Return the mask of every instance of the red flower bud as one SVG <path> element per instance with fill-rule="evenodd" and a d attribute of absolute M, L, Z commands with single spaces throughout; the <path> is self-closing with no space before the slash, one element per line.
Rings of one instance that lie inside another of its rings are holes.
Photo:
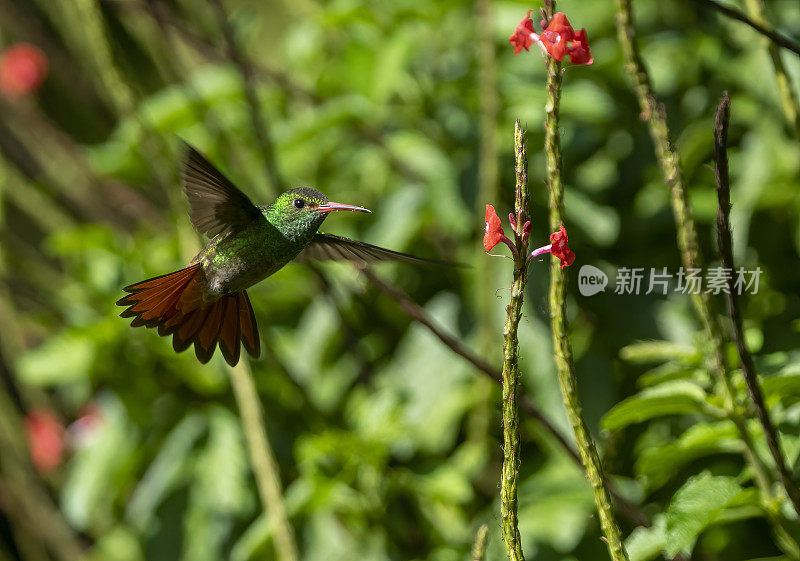
<path fill-rule="evenodd" d="M 486 204 L 485 233 L 483 242 L 486 252 L 491 251 L 501 240 L 504 235 L 500 220 L 493 206 Z"/>
<path fill-rule="evenodd" d="M 11 96 L 23 96 L 35 92 L 44 80 L 47 73 L 47 59 L 44 53 L 36 46 L 24 43 L 20 43 L 5 50 L 0 57 L 0 91 Z"/>
<path fill-rule="evenodd" d="M 568 248 L 568 238 L 567 231 L 562 224 L 559 231 L 550 235 L 551 246 L 550 253 L 561 260 L 561 266 L 562 270 L 565 266 L 569 266 L 574 262 L 576 255 Z"/>

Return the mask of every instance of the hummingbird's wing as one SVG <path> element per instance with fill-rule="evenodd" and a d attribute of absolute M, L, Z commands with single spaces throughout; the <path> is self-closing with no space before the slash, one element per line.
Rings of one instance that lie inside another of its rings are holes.
<path fill-rule="evenodd" d="M 458 265 L 450 262 L 421 258 L 411 255 L 394 251 L 363 242 L 329 234 L 317 233 L 311 241 L 298 256 L 297 260 L 325 260 L 348 261 L 362 267 L 374 262 L 385 261 L 397 261 L 443 265 Z"/>
<path fill-rule="evenodd" d="M 263 216 L 250 199 L 235 186 L 201 154 L 187 143 L 182 172 L 182 184 L 190 205 L 190 219 L 195 229 L 211 238 L 219 234 L 237 230 Z"/>

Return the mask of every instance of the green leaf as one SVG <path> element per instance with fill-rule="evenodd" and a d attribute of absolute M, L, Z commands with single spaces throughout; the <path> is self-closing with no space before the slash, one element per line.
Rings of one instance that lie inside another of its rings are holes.
<path fill-rule="evenodd" d="M 667 557 L 671 558 L 682 552 L 691 552 L 698 537 L 707 527 L 719 519 L 725 507 L 734 502 L 743 490 L 733 477 L 715 476 L 706 471 L 699 475 L 691 477 L 675 494 L 666 512 L 666 537 L 664 550 Z"/>
<path fill-rule="evenodd" d="M 800 394 L 800 365 L 796 364 L 790 364 L 778 374 L 767 377 L 762 379 L 762 389 L 766 398 L 774 397 L 777 398 L 794 397 Z"/>
<path fill-rule="evenodd" d="M 102 408 L 102 423 L 90 443 L 76 452 L 70 463 L 68 475 L 61 492 L 61 508 L 68 521 L 76 528 L 83 530 L 90 526 L 93 520 L 105 520 L 111 517 L 115 500 L 119 491 L 115 484 L 126 468 L 136 450 L 135 446 L 137 441 L 122 404 L 112 397 L 103 396 L 100 400 Z"/>
<path fill-rule="evenodd" d="M 710 412 L 705 393 L 697 384 L 683 380 L 676 380 L 663 383 L 655 387 L 646 389 L 639 393 L 622 401 L 611 409 L 603 418 L 601 424 L 602 428 L 606 430 L 617 430 L 632 424 L 644 421 L 652 418 L 676 414 L 706 413 Z"/>
<path fill-rule="evenodd" d="M 21 380 L 31 385 L 44 386 L 66 384 L 83 380 L 89 376 L 91 366 L 95 356 L 95 346 L 93 340 L 85 334 L 67 331 L 54 336 L 38 347 L 23 354 L 16 365 Z"/>
<path fill-rule="evenodd" d="M 644 479 L 644 484 L 649 492 L 657 489 L 669 481 L 681 467 L 700 457 L 712 454 L 725 453 L 736 453 L 742 451 L 743 445 L 738 438 L 738 432 L 734 424 L 730 420 L 712 424 L 704 423 L 695 425 L 684 432 L 676 441 L 662 446 L 647 448 L 642 451 L 636 464 L 636 470 L 637 476 Z"/>
<path fill-rule="evenodd" d="M 664 516 L 659 514 L 654 517 L 652 527 L 647 527 L 639 526 L 634 529 L 625 541 L 625 548 L 628 554 L 630 561 L 648 561 L 656 557 L 663 551 L 666 538 L 666 520 Z"/>
<path fill-rule="evenodd" d="M 669 360 L 683 359 L 695 362 L 700 361 L 701 355 L 694 347 L 689 345 L 679 344 L 666 341 L 642 341 L 623 347 L 620 352 L 620 356 L 623 360 L 634 363 L 640 363 L 663 362 Z"/>
<path fill-rule="evenodd" d="M 230 556 L 230 561 L 248 561 L 260 552 L 267 543 L 272 535 L 272 530 L 273 526 L 265 514 L 262 514 L 246 529 L 233 545 Z"/>
<path fill-rule="evenodd" d="M 656 386 L 667 381 L 684 379 L 705 382 L 708 380 L 708 375 L 706 370 L 688 365 L 675 361 L 665 363 L 645 372 L 637 378 L 637 384 L 643 388 Z"/>
<path fill-rule="evenodd" d="M 196 441 L 200 438 L 206 425 L 205 419 L 198 413 L 190 413 L 175 426 L 164 440 L 159 452 L 148 468 L 134 492 L 127 506 L 126 517 L 134 525 L 141 530 L 145 529 L 154 516 L 157 508 L 176 483 L 185 466 L 188 455 Z"/>

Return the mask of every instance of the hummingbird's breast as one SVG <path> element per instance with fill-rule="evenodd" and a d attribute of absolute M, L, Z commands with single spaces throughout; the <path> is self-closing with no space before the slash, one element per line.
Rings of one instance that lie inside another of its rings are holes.
<path fill-rule="evenodd" d="M 206 280 L 209 301 L 224 295 L 242 291 L 266 278 L 279 270 L 298 255 L 306 245 L 298 240 L 289 239 L 265 219 L 241 231 L 221 235 L 213 239 L 195 258 L 192 262 L 201 262 Z"/>

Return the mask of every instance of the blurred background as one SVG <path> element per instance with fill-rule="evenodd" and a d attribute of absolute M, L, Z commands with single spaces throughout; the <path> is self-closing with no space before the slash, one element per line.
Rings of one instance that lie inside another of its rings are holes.
<path fill-rule="evenodd" d="M 0 47 L 7 51 L 22 42 L 23 80 L 6 67 L 0 91 L 0 560 L 92 559 L 118 561 L 274 559 L 276 526 L 261 506 L 226 365 L 220 356 L 201 366 L 190 351 L 176 356 L 169 341 L 118 317 L 121 286 L 183 267 L 204 242 L 192 229 L 178 179 L 181 138 L 196 146 L 260 205 L 290 186 L 313 185 L 334 200 L 367 206 L 374 214 L 329 217 L 324 230 L 418 255 L 468 263 L 469 269 L 433 269 L 402 264 L 375 266 L 376 274 L 403 289 L 441 326 L 493 365 L 501 364 L 503 324 L 512 271 L 509 260 L 487 257 L 481 245 L 485 203 L 505 217 L 513 202 L 513 123 L 527 123 L 534 245 L 548 243 L 543 145 L 545 63 L 537 50 L 515 56 L 507 39 L 531 5 L 507 0 L 378 2 L 294 0 L 0 0 Z M 466 560 L 480 524 L 489 526 L 487 560 L 505 559 L 500 533 L 498 486 L 502 455 L 498 388 L 486 375 L 451 351 L 350 265 L 326 262 L 314 268 L 293 264 L 249 291 L 261 330 L 263 356 L 249 363 L 264 410 L 268 440 L 277 463 L 285 509 L 302 560 Z M 603 432 L 600 419 L 613 405 L 637 390 L 637 377 L 647 369 L 623 350 L 638 341 L 666 341 L 667 356 L 681 349 L 695 370 L 698 326 L 686 295 L 614 295 L 613 272 L 617 267 L 680 267 L 669 197 L 622 63 L 611 0 L 562 0 L 557 7 L 588 34 L 595 63 L 565 70 L 561 119 L 568 232 L 578 261 L 569 270 L 571 332 L 584 411 L 622 493 L 649 517 L 661 513 L 684 478 L 705 468 L 734 472 L 740 461 L 722 454 L 646 479 L 637 460 L 644 448 L 662 446 L 693 422 L 690 417 Z M 734 240 L 738 265 L 763 269 L 758 294 L 744 298 L 749 347 L 777 369 L 800 365 L 800 180 L 800 145 L 782 110 L 769 56 L 757 33 L 687 0 L 635 2 L 641 49 L 678 145 L 706 259 L 714 262 L 713 114 L 724 89 L 733 99 L 730 138 Z M 520 528 L 527 557 L 538 560 L 607 559 L 584 472 L 541 425 L 522 412 Z M 527 394 L 563 434 L 571 436 L 555 378 L 548 318 L 546 262 L 533 263 L 520 330 L 523 381 Z M 779 555 L 761 519 L 746 518 L 703 534 L 694 555 L 699 559 L 764 558 Z M 607 292 L 584 298 L 577 291 L 577 270 L 587 262 L 613 274 Z M 800 36 L 800 14 L 796 0 L 767 1 L 768 17 L 789 35 Z M 800 79 L 799 58 L 785 51 L 783 59 L 796 88 Z M 798 445 L 796 420 L 785 432 Z M 637 522 L 622 517 L 626 535 Z"/>

